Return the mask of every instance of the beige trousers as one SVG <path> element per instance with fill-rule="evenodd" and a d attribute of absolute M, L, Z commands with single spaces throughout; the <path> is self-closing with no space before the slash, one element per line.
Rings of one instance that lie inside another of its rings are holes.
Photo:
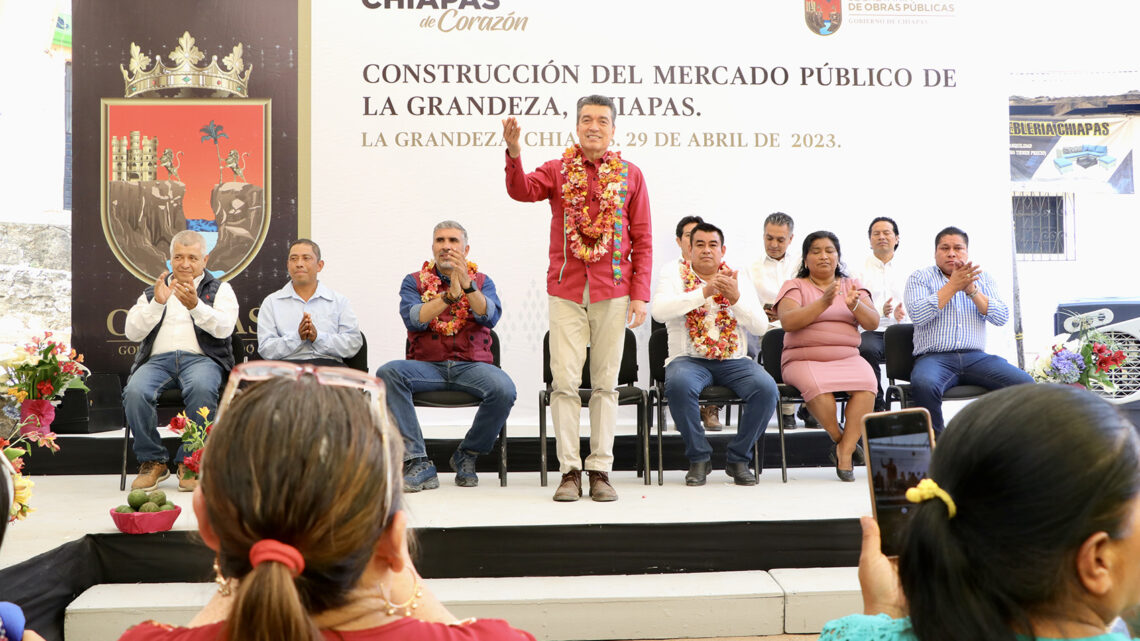
<path fill-rule="evenodd" d="M 582 469 L 607 472 L 612 470 L 618 395 L 616 388 L 624 347 L 624 334 L 629 300 L 628 296 L 590 303 L 587 287 L 581 304 L 550 295 L 549 303 L 551 367 L 553 378 L 551 402 L 560 474 Z M 579 450 L 581 401 L 579 390 L 588 345 L 591 345 L 589 373 L 593 390 L 589 400 L 590 432 L 590 453 L 583 466 Z"/>

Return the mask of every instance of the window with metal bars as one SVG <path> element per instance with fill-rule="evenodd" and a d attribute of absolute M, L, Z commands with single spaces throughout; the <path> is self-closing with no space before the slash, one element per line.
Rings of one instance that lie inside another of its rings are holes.
<path fill-rule="evenodd" d="M 1016 252 L 1019 260 L 1056 261 L 1070 261 L 1076 259 L 1075 244 L 1074 194 L 1015 193 L 1012 197 L 1012 206 Z"/>

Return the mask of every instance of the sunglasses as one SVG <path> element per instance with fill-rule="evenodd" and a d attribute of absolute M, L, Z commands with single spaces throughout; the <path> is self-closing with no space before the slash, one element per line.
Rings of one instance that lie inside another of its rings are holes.
<path fill-rule="evenodd" d="M 380 433 L 385 469 L 392 471 L 390 439 L 391 428 L 386 407 L 384 383 L 380 379 L 358 370 L 332 366 L 319 366 L 281 361 L 249 361 L 236 365 L 231 371 L 217 409 L 216 421 L 220 422 L 232 400 L 240 393 L 242 384 L 281 378 L 300 380 L 305 376 L 311 377 L 320 385 L 358 389 L 367 393 L 374 424 Z M 398 507 L 393 499 L 393 486 L 397 481 L 390 480 L 386 485 L 385 501 L 393 513 Z M 403 477 L 393 472 L 391 477 L 399 479 Z"/>

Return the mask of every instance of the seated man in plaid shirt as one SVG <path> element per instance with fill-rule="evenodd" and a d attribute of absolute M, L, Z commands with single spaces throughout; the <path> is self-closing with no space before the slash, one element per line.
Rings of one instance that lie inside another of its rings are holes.
<path fill-rule="evenodd" d="M 905 290 L 905 306 L 914 325 L 914 353 L 916 360 L 911 376 L 912 393 L 915 404 L 929 410 L 935 433 L 941 433 L 944 426 L 941 405 L 944 392 L 957 385 L 977 385 L 991 390 L 1034 381 L 1030 375 L 998 356 L 984 353 L 986 322 L 1002 327 L 1009 319 L 1009 309 L 997 294 L 997 284 L 991 276 L 969 261 L 967 233 L 958 228 L 948 226 L 935 236 L 935 265 L 915 271 L 908 279 Z"/>

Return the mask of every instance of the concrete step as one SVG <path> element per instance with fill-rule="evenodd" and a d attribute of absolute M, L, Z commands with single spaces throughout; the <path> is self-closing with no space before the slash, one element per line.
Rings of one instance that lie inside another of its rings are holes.
<path fill-rule="evenodd" d="M 535 635 L 539 641 L 613 639 L 666 639 L 716 637 L 745 637 L 818 632 L 826 621 L 863 610 L 855 568 L 808 568 L 765 571 L 616 576 L 524 577 L 431 580 L 429 586 L 457 617 L 501 618 Z M 212 583 L 184 584 L 104 584 L 88 589 L 69 605 L 65 618 L 65 637 L 90 641 L 114 641 L 129 627 L 148 618 L 175 625 L 185 625 L 210 598 L 217 587 Z"/>

